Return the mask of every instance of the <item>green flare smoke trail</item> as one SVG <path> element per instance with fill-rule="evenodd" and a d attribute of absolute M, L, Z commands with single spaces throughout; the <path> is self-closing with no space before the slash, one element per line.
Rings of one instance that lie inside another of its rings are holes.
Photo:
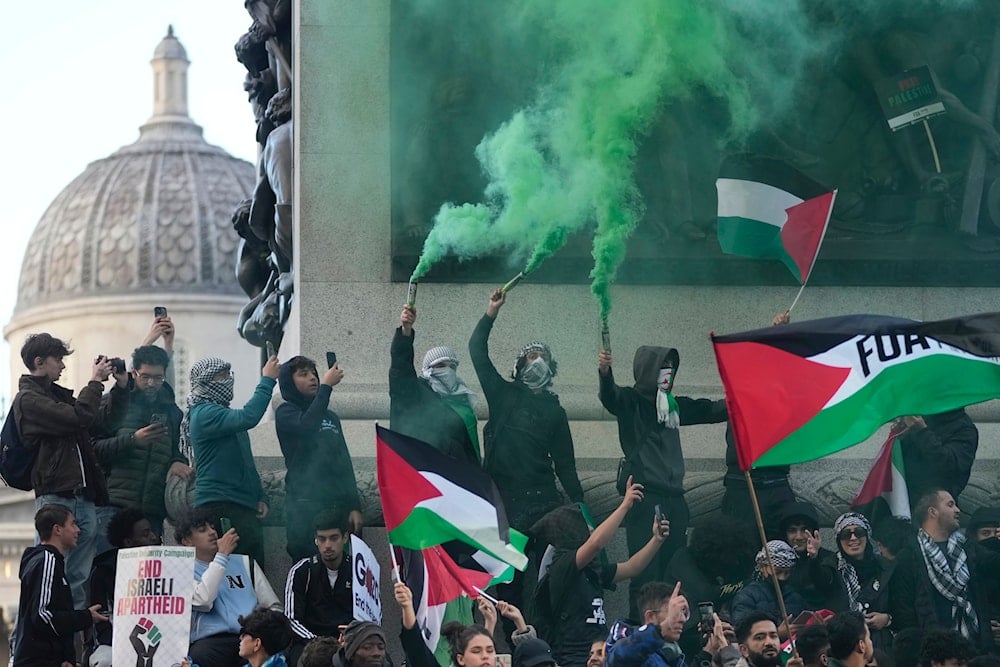
<path fill-rule="evenodd" d="M 518 112 L 477 146 L 477 157 L 489 180 L 482 204 L 444 204 L 437 215 L 412 278 L 418 279 L 447 254 L 464 260 L 503 250 L 530 272 L 563 246 L 570 235 L 590 224 L 596 224 L 593 248 L 592 290 L 599 299 L 602 318 L 610 311 L 609 287 L 625 255 L 625 245 L 643 211 L 633 174 L 633 161 L 639 141 L 663 107 L 664 99 L 684 97 L 696 86 L 729 101 L 735 131 L 747 131 L 753 119 L 746 90 L 725 64 L 728 26 L 701 0 L 636 0 L 617 4 L 601 0 L 527 0 L 517 5 L 522 19 L 542 26 L 545 34 L 564 54 L 547 85 L 541 88 L 534 103 Z"/>

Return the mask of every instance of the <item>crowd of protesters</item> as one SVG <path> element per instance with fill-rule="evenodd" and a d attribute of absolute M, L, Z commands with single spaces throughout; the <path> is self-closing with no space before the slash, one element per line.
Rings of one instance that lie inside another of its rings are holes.
<path fill-rule="evenodd" d="M 512 526 L 527 534 L 530 578 L 521 574 L 474 605 L 483 623 L 474 623 L 471 603 L 454 608 L 458 619 L 439 628 L 448 649 L 436 654 L 428 647 L 410 589 L 399 581 L 392 592 L 401 616 L 400 642 L 412 666 L 492 667 L 499 664 L 496 637 L 512 648 L 513 667 L 687 666 L 956 667 L 995 664 L 1000 648 L 1000 508 L 982 508 L 963 524 L 958 502 L 975 458 L 979 432 L 964 411 L 902 417 L 898 427 L 913 501 L 911 519 L 894 518 L 881 504 L 842 513 L 824 547 L 816 508 L 794 497 L 787 467 L 753 470 L 768 541 L 762 545 L 750 515 L 749 488 L 737 467 L 732 433 L 727 430 L 726 489 L 721 516 L 692 527 L 684 492 L 683 426 L 728 421 L 725 401 L 674 395 L 681 354 L 670 347 L 642 346 L 633 355 L 633 385 L 619 385 L 608 349 L 598 353 L 595 389 L 601 403 L 617 420 L 622 458 L 617 482 L 621 503 L 601 524 L 589 524 L 568 417 L 553 389 L 557 368 L 554 352 L 544 341 L 524 344 L 506 380 L 489 356 L 489 337 L 507 295 L 494 289 L 469 341 L 469 355 L 490 411 L 481 439 L 474 410 L 476 395 L 458 373 L 459 357 L 449 346 L 431 346 L 415 367 L 416 310 L 406 305 L 389 349 L 390 428 L 426 442 L 447 456 L 484 469 L 494 479 Z M 390 663 L 384 629 L 353 617 L 348 539 L 363 530 L 360 496 L 340 419 L 330 408 L 332 392 L 345 375 L 335 362 L 322 372 L 310 358 L 267 359 L 251 398 L 240 408 L 231 407 L 236 379 L 228 362 L 212 357 L 192 365 L 186 409 L 178 407 L 171 384 L 174 324 L 159 315 L 129 361 L 97 356 L 87 385 L 76 394 L 58 384 L 70 346 L 46 332 L 29 336 L 20 352 L 27 371 L 10 410 L 22 441 L 38 453 L 30 477 L 36 496 L 37 545 L 25 551 L 21 565 L 21 599 L 12 650 L 14 667 L 111 664 L 111 625 L 117 549 L 160 544 L 166 524 L 164 491 L 168 477 L 194 478 L 194 507 L 173 522 L 173 540 L 194 549 L 196 562 L 189 663 L 203 667 L 303 665 L 375 667 Z M 252 456 L 248 432 L 262 420 L 277 383 L 284 402 L 275 410 L 275 427 L 286 466 L 286 549 L 294 561 L 279 598 L 265 570 L 262 522 L 271 510 Z M 604 591 L 628 581 L 629 605 L 616 622 L 604 607 Z M 628 558 L 611 563 L 604 550 L 620 528 L 625 528 Z"/>

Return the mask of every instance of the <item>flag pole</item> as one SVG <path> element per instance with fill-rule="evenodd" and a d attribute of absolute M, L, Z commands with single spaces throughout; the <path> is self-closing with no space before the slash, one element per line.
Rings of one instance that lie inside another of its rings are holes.
<path fill-rule="evenodd" d="M 767 564 L 771 573 L 770 577 L 774 588 L 782 619 L 789 640 L 792 647 L 794 657 L 799 657 L 795 643 L 792 639 L 791 627 L 788 620 L 788 615 L 786 611 L 780 586 L 767 544 L 767 540 L 757 497 L 749 469 L 744 472 L 756 521 Z"/>
<path fill-rule="evenodd" d="M 815 255 L 814 255 L 808 271 L 793 302 L 787 311 L 790 314 L 801 296 L 811 274 L 823 240 L 830 221 L 838 192 L 838 189 L 834 189 L 832 199 L 831 197 L 830 205 L 820 238 L 820 243 L 817 247 Z"/>
<path fill-rule="evenodd" d="M 391 576 L 394 583 L 403 583 L 399 571 L 398 563 L 395 554 L 394 548 L 391 542 L 388 542 L 389 551 L 392 565 Z"/>

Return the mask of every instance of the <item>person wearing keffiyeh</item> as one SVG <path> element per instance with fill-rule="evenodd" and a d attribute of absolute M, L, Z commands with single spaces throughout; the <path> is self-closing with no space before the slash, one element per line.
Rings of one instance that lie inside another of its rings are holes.
<path fill-rule="evenodd" d="M 836 554 L 820 558 L 811 571 L 814 575 L 817 589 L 827 594 L 830 600 L 830 607 L 834 612 L 854 611 L 862 613 L 871 633 L 871 639 L 876 648 L 891 649 L 893 616 L 888 612 L 889 602 L 889 583 L 895 566 L 875 554 L 870 523 L 864 515 L 854 512 L 847 512 L 838 517 L 834 525 L 838 549 Z"/>
<path fill-rule="evenodd" d="M 733 623 L 738 625 L 754 611 L 765 611 L 775 619 L 781 619 L 780 609 L 771 578 L 773 565 L 773 573 L 779 581 L 786 613 L 793 619 L 806 609 L 805 601 L 797 589 L 788 580 L 798 558 L 796 551 L 786 542 L 779 540 L 771 540 L 766 544 L 767 554 L 762 547 L 755 559 L 757 580 L 745 586 L 733 599 L 731 615 Z M 779 633 L 785 634 L 785 623 L 779 623 Z M 769 552 L 770 558 L 770 566 L 767 557 Z"/>
<path fill-rule="evenodd" d="M 192 366 L 190 373 L 190 389 L 187 412 L 182 423 L 182 449 L 193 460 L 196 471 L 194 507 L 203 508 L 219 518 L 226 518 L 239 535 L 240 541 L 236 552 L 248 555 L 263 566 L 264 560 L 263 534 L 260 522 L 268 514 L 268 504 L 254 461 L 247 431 L 259 423 L 269 405 L 279 370 L 277 358 L 272 356 L 264 365 L 261 378 L 250 400 L 240 410 L 228 407 L 233 398 L 234 380 L 230 364 L 219 358 L 201 359 Z M 216 527 L 220 535 L 225 532 L 220 521 L 216 521 Z"/>
<path fill-rule="evenodd" d="M 983 548 L 973 541 L 967 541 L 959 523 L 960 510 L 950 492 L 938 489 L 923 495 L 914 506 L 913 519 L 920 522 L 916 546 L 903 551 L 898 560 L 896 571 L 890 583 L 890 611 L 893 616 L 893 628 L 899 630 L 913 626 L 925 632 L 935 628 L 953 629 L 969 639 L 982 651 L 995 648 L 990 626 L 991 615 L 985 601 L 984 586 L 995 582 L 1000 574 L 1000 555 Z"/>
<path fill-rule="evenodd" d="M 458 373 L 459 361 L 453 350 L 446 346 L 434 346 L 425 353 L 419 372 L 414 368 L 414 351 L 416 310 L 406 304 L 400 315 L 400 326 L 396 331 L 390 347 L 391 364 L 389 372 L 390 428 L 425 442 L 444 454 L 479 467 L 481 462 L 477 420 L 474 410 L 476 395 L 467 385 Z"/>

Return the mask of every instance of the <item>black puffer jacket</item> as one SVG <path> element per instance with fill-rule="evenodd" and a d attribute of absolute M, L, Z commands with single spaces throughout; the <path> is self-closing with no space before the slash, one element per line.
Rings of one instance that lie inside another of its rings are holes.
<path fill-rule="evenodd" d="M 295 387 L 292 368 L 287 363 L 280 366 L 278 382 L 281 394 L 285 402 L 275 410 L 275 426 L 287 470 L 285 481 L 286 493 L 289 500 L 310 501 L 327 508 L 337 507 L 347 512 L 361 509 L 355 473 L 339 417 L 328 408 L 332 390 L 332 386 L 319 384 L 316 395 L 311 399 L 303 395 Z"/>
<path fill-rule="evenodd" d="M 162 516 L 166 514 L 164 496 L 167 472 L 174 462 L 188 463 L 178 450 L 180 427 L 183 414 L 176 405 L 173 389 L 167 384 L 163 384 L 152 399 L 135 387 L 130 393 L 129 407 L 118 427 L 116 437 L 96 440 L 95 449 L 106 474 L 111 504 L 121 507 L 135 507 L 148 515 Z M 153 414 L 165 414 L 168 433 L 156 442 L 143 446 L 135 442 L 134 435 L 136 431 L 151 424 Z"/>
<path fill-rule="evenodd" d="M 924 493 L 938 488 L 946 490 L 957 499 L 967 484 L 978 447 L 978 429 L 963 408 L 938 414 L 924 416 L 926 428 L 911 427 L 900 437 L 907 487 L 911 503 L 916 503 Z"/>
<path fill-rule="evenodd" d="M 553 467 L 572 502 L 583 501 L 583 491 L 577 475 L 573 442 L 566 413 L 555 394 L 546 391 L 534 392 L 521 382 L 509 382 L 502 377 L 490 359 L 488 351 L 488 338 L 495 320 L 485 314 L 477 325 L 469 341 L 470 356 L 490 407 L 490 419 L 484 430 L 484 468 L 491 475 L 507 501 L 518 498 L 516 491 L 540 491 L 558 496 L 553 475 Z"/>
<path fill-rule="evenodd" d="M 634 462 L 638 459 L 638 477 L 635 481 L 643 484 L 650 491 L 676 496 L 683 495 L 685 464 L 678 429 L 669 428 L 658 422 L 655 404 L 658 373 L 666 360 L 671 359 L 676 374 L 679 364 L 679 355 L 675 349 L 666 347 L 642 346 L 636 350 L 633 365 L 635 387 L 620 387 L 616 385 L 611 370 L 606 374 L 600 374 L 599 397 L 603 406 L 618 419 L 619 440 L 623 453 Z M 681 425 L 726 422 L 727 414 L 724 400 L 694 399 L 676 395 Z"/>
<path fill-rule="evenodd" d="M 475 445 L 470 439 L 469 432 L 462 418 L 430 387 L 429 383 L 417 376 L 414 366 L 414 343 L 416 331 L 410 336 L 404 336 L 398 326 L 390 348 L 391 360 L 389 375 L 390 409 L 390 427 L 396 431 L 428 443 L 436 449 L 457 459 L 464 460 L 476 466 L 480 465 L 479 455 Z"/>

